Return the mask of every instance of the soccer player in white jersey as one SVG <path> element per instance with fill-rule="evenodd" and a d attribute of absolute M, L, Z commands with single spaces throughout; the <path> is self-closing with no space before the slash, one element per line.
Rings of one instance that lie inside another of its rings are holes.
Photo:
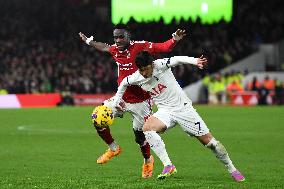
<path fill-rule="evenodd" d="M 119 87 L 115 97 L 115 102 L 120 110 L 119 104 L 127 86 L 132 85 L 137 85 L 146 91 L 148 91 L 158 108 L 158 111 L 148 118 L 143 127 L 143 131 L 150 146 L 162 162 L 164 166 L 164 169 L 157 179 L 163 179 L 177 172 L 177 170 L 171 161 L 166 151 L 165 145 L 162 139 L 157 133 L 164 132 L 168 129 L 175 126 L 177 122 L 188 135 L 196 137 L 202 144 L 211 149 L 218 159 L 224 164 L 235 181 L 239 182 L 245 180 L 244 176 L 235 168 L 224 146 L 217 140 L 211 134 L 205 123 L 193 107 L 191 101 L 183 91 L 177 82 L 170 68 L 182 64 L 192 64 L 197 66 L 202 69 L 203 65 L 207 63 L 207 59 L 202 56 L 198 58 L 183 56 L 176 56 L 169 58 L 160 59 L 153 61 L 152 57 L 146 52 L 141 52 L 136 58 L 136 63 L 138 70 L 130 76 L 124 78 Z"/>

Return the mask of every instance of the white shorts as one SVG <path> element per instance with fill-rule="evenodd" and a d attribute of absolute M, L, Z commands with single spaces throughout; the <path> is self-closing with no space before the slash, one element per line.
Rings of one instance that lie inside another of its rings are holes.
<path fill-rule="evenodd" d="M 104 101 L 103 104 L 108 107 L 111 108 L 115 117 L 122 117 L 123 113 L 125 112 L 129 112 L 132 116 L 133 129 L 136 130 L 142 131 L 142 129 L 146 119 L 153 113 L 152 110 L 152 101 L 149 99 L 146 100 L 140 103 L 125 103 L 124 111 L 118 111 L 115 107 L 114 102 L 113 104 L 114 98 L 115 97 L 113 97 L 109 99 Z"/>
<path fill-rule="evenodd" d="M 165 124 L 167 128 L 168 129 L 173 127 L 178 123 L 187 134 L 191 136 L 202 136 L 209 133 L 209 129 L 208 129 L 206 124 L 205 123 L 196 111 L 192 106 L 188 106 L 178 110 L 159 109 L 155 114 L 154 112 L 153 116 L 157 118 Z"/>

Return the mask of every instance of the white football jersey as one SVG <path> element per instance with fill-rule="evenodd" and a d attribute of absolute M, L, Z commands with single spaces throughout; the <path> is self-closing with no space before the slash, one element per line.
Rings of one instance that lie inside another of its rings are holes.
<path fill-rule="evenodd" d="M 153 62 L 153 75 L 149 78 L 144 78 L 139 72 L 139 70 L 124 79 L 118 88 L 117 94 L 115 95 L 117 99 L 115 100 L 120 101 L 127 86 L 130 85 L 136 85 L 140 86 L 143 90 L 147 91 L 151 96 L 158 108 L 158 109 L 162 108 L 171 109 L 178 109 L 183 107 L 186 105 L 192 106 L 192 102 L 183 91 L 182 89 L 176 80 L 170 68 L 177 65 L 187 63 L 196 65 L 197 59 L 192 57 L 181 56 L 177 56 L 177 57 L 158 59 Z"/>

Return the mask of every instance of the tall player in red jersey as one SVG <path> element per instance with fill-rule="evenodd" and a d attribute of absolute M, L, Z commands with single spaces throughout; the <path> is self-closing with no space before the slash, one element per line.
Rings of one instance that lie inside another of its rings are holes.
<path fill-rule="evenodd" d="M 130 40 L 130 32 L 127 26 L 122 24 L 119 24 L 114 27 L 113 34 L 115 44 L 111 45 L 100 42 L 94 41 L 93 36 L 87 38 L 81 31 L 79 34 L 81 38 L 84 42 L 100 51 L 109 52 L 118 66 L 118 77 L 117 81 L 119 85 L 124 78 L 134 73 L 137 69 L 135 62 L 136 55 L 142 51 L 147 51 L 151 54 L 155 54 L 165 52 L 170 52 L 179 40 L 181 40 L 185 35 L 185 30 L 178 29 L 175 33 L 172 34 L 172 38 L 162 43 L 154 43 L 146 41 L 134 41 Z M 154 164 L 154 159 L 150 152 L 150 147 L 145 138 L 142 128 L 145 120 L 149 117 L 152 112 L 150 100 L 150 95 L 138 86 L 129 86 L 126 90 L 123 97 L 124 102 L 124 111 L 131 112 L 133 119 L 133 129 L 135 136 L 135 141 L 140 147 L 144 160 L 142 168 L 142 178 L 148 178 L 152 176 Z M 107 163 L 112 158 L 120 154 L 122 149 L 116 143 L 111 135 L 109 128 L 102 129 L 97 127 L 94 125 L 100 137 L 108 144 L 109 148 L 103 155 L 98 158 L 97 163 L 100 164 Z M 116 109 L 116 104 L 113 103 L 113 98 L 105 101 L 104 104 L 112 109 L 116 117 L 120 116 L 124 113 Z"/>

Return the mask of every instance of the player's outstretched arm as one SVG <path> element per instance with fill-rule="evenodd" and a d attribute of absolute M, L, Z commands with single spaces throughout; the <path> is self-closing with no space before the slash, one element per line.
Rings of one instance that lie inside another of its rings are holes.
<path fill-rule="evenodd" d="M 207 64 L 207 59 L 202 56 L 204 55 L 202 55 L 198 58 L 191 57 L 185 56 L 175 56 L 171 58 L 170 59 L 170 63 L 168 65 L 169 67 L 173 67 L 181 64 L 192 64 L 197 66 L 201 69 L 203 69 L 204 65 Z"/>
<path fill-rule="evenodd" d="M 173 49 L 177 42 L 184 38 L 184 36 L 186 36 L 185 30 L 178 29 L 177 31 L 172 34 L 172 38 L 162 43 L 150 43 L 150 44 L 146 50 L 153 54 L 156 53 L 170 52 Z"/>
<path fill-rule="evenodd" d="M 93 40 L 93 36 L 89 37 L 90 38 L 86 37 L 86 35 L 80 32 L 79 35 L 82 40 L 82 41 L 91 46 L 95 48 L 100 51 L 109 52 L 110 46 L 106 44 L 101 42 L 97 42 Z"/>

